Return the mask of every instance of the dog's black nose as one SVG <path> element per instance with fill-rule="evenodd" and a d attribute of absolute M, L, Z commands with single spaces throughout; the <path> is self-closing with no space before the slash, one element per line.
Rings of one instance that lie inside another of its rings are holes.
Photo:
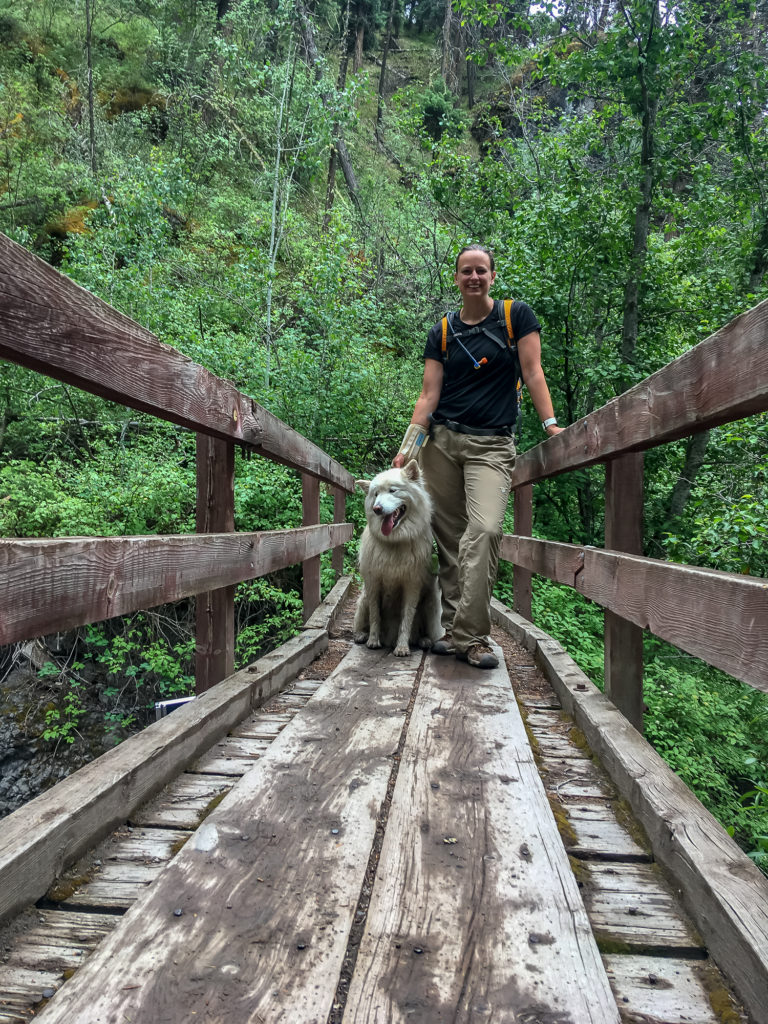
<path fill-rule="evenodd" d="M 381 505 L 377 504 L 373 506 L 373 512 L 377 515 L 382 515 L 383 513 L 383 509 Z"/>

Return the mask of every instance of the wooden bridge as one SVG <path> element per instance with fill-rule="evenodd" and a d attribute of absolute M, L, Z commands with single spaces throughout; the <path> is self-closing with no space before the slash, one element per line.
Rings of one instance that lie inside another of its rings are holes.
<path fill-rule="evenodd" d="M 643 628 L 760 689 L 768 690 L 768 585 L 764 580 L 642 558 L 642 452 L 650 447 L 768 408 L 768 302 L 754 309 L 636 387 L 520 458 L 515 473 L 515 533 L 503 540 L 503 556 L 515 564 L 515 609 L 493 604 L 501 667 L 490 673 L 415 652 L 405 659 L 349 644 L 349 580 L 342 576 L 323 603 L 320 599 L 319 555 L 333 549 L 336 569 L 353 528 L 342 520 L 352 478 L 344 468 L 247 398 L 0 235 L 0 356 L 198 432 L 198 532 L 193 536 L 0 540 L 0 643 L 6 644 L 197 595 L 197 698 L 0 821 L 0 1024 L 38 1019 L 48 1022 L 430 1022 L 478 1021 L 559 1024 L 626 1021 L 662 1024 L 768 1021 L 768 881 L 641 737 Z M 255 665 L 233 672 L 235 584 L 300 561 L 304 564 L 305 629 Z M 531 538 L 533 483 L 596 462 L 606 463 L 606 548 L 586 548 Z M 529 620 L 532 572 L 574 587 L 606 609 L 606 695 L 600 693 L 556 643 Z M 234 444 L 295 468 L 302 476 L 305 524 L 298 530 L 234 533 Z M 319 483 L 336 492 L 334 523 L 319 523 Z"/>

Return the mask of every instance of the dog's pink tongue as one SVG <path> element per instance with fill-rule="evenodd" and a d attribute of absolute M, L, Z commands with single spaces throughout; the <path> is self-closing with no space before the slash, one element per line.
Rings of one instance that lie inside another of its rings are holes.
<path fill-rule="evenodd" d="M 384 536 L 388 536 L 392 531 L 394 527 L 394 513 L 390 513 L 383 518 L 381 526 L 381 532 Z"/>

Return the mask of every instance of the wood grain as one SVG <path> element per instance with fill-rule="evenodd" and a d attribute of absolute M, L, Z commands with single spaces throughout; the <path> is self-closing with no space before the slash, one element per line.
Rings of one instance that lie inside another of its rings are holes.
<path fill-rule="evenodd" d="M 235 640 L 235 584 L 218 589 L 197 594 L 195 602 L 196 636 L 195 651 L 195 692 L 200 694 L 234 672 Z M 234 443 L 198 433 L 196 442 L 196 532 L 205 533 L 234 533 Z"/>
<path fill-rule="evenodd" d="M 501 550 L 502 557 L 525 566 L 546 577 L 573 587 L 585 596 L 627 620 L 758 689 L 768 693 L 768 579 L 676 564 L 648 558 L 505 534 Z"/>
<path fill-rule="evenodd" d="M 0 605 L 0 645 L 64 630 L 255 578 L 297 562 L 352 538 L 352 524 L 324 525 L 291 530 L 254 533 L 127 537 L 0 540 L 0 577 L 4 583 Z"/>
<path fill-rule="evenodd" d="M 473 1022 L 566 1021 L 570 1023 L 618 1021 L 618 1012 L 524 730 L 505 668 L 478 673 L 451 659 L 429 659 L 422 677 L 401 762 L 366 926 L 347 1001 L 343 1024 Z"/>
<path fill-rule="evenodd" d="M 604 654 L 605 692 L 636 729 L 643 731 L 643 629 L 610 610 L 606 610 L 604 620 Z M 644 456 L 642 452 L 633 452 L 608 461 L 605 468 L 605 548 L 637 555 L 643 554 L 643 505 L 644 483 L 643 474 Z"/>
<path fill-rule="evenodd" d="M 187 1024 L 191 1020 L 284 1024 L 326 1024 L 389 775 L 420 656 L 396 660 L 387 652 L 354 648 L 307 705 L 278 736 L 267 753 L 218 806 L 148 892 L 83 967 L 37 1018 L 42 1022 L 110 1024 L 127 1020 Z"/>
<path fill-rule="evenodd" d="M 590 681 L 556 641 L 495 601 L 493 619 L 536 652 L 537 661 L 591 748 L 642 825 L 658 861 L 680 889 L 687 910 L 715 962 L 731 981 L 755 1020 L 763 1020 L 768 1002 L 768 880 L 646 741 Z"/>
<path fill-rule="evenodd" d="M 78 771 L 0 822 L 0 922 L 42 895 L 62 869 L 98 842 L 194 759 L 313 660 L 327 645 L 327 633 L 309 630 L 262 659 L 249 670 L 241 671 Z"/>
<path fill-rule="evenodd" d="M 518 458 L 512 477 L 513 488 L 629 452 L 644 450 L 669 441 L 768 409 L 768 304 L 768 299 L 750 310 L 631 389 Z"/>
<path fill-rule="evenodd" d="M 354 477 L 331 457 L 234 387 L 166 344 L 126 316 L 82 288 L 0 232 L 0 356 L 103 397 L 152 414 L 200 432 L 248 446 L 270 458 L 332 483 L 350 494 L 354 489 Z"/>

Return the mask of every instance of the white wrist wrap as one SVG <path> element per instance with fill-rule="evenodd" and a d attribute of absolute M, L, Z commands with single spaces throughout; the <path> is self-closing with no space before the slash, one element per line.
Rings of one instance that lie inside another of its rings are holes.
<path fill-rule="evenodd" d="M 412 422 L 408 427 L 406 431 L 397 455 L 403 455 L 406 462 L 412 459 L 417 458 L 422 448 L 427 444 L 429 437 L 428 428 Z"/>

